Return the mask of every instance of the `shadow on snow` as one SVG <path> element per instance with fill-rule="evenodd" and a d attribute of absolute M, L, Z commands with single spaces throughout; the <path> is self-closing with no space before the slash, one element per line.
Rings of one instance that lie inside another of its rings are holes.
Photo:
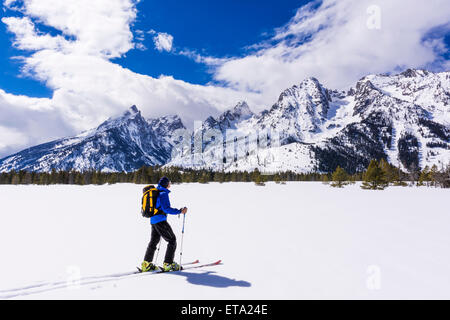
<path fill-rule="evenodd" d="M 166 273 L 169 275 L 186 277 L 187 281 L 192 284 L 197 285 L 207 286 L 219 288 L 236 287 L 251 287 L 251 283 L 246 281 L 240 280 L 231 279 L 223 276 L 218 275 L 211 271 L 207 271 L 202 273 L 197 273 L 182 271 L 184 272 L 180 272 Z"/>

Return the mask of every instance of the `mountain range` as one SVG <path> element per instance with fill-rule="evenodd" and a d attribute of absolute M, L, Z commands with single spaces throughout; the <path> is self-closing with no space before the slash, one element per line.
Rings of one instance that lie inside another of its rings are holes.
<path fill-rule="evenodd" d="M 110 172 L 135 170 L 144 165 L 151 166 L 155 165 L 176 166 L 187 168 L 206 168 L 214 170 L 258 170 L 268 172 L 284 171 L 307 172 L 315 171 L 326 172 L 333 171 L 338 164 L 349 172 L 362 171 L 372 159 L 386 158 L 390 163 L 407 170 L 435 165 L 439 167 L 450 163 L 450 72 L 435 73 L 424 70 L 409 69 L 404 72 L 393 75 L 370 75 L 361 79 L 352 87 L 345 91 L 331 90 L 312 77 L 283 91 L 276 102 L 269 108 L 259 113 L 253 113 L 247 103 L 243 101 L 217 117 L 210 116 L 191 132 L 187 130 L 181 119 L 176 115 L 150 119 L 145 119 L 135 105 L 118 117 L 110 118 L 96 128 L 82 133 L 74 137 L 65 138 L 29 148 L 0 160 L 0 172 L 15 170 L 48 171 L 53 170 L 87 170 L 92 169 Z"/>

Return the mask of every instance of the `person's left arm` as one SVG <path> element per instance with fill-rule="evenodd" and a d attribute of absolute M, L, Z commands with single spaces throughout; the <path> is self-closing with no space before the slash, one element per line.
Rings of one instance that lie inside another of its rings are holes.
<path fill-rule="evenodd" d="M 173 208 L 171 206 L 168 194 L 167 192 L 164 192 L 160 194 L 160 200 L 161 208 L 166 214 L 177 215 L 181 213 L 181 210 Z"/>

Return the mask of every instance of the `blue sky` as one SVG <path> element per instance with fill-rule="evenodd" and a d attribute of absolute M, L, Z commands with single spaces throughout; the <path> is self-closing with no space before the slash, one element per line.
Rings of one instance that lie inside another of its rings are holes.
<path fill-rule="evenodd" d="M 329 89 L 349 89 L 363 76 L 376 73 L 394 73 L 409 68 L 425 68 L 434 71 L 450 70 L 449 50 L 450 42 L 450 2 L 446 0 L 329 0 L 297 1 L 289 0 L 267 1 L 262 0 L 220 1 L 193 0 L 189 1 L 118 0 L 0 0 L 0 138 L 0 157 L 33 145 L 93 128 L 106 119 L 136 104 L 146 118 L 178 114 L 189 128 L 195 120 L 203 120 L 210 115 L 217 115 L 244 99 L 255 112 L 270 108 L 283 90 L 309 77 L 315 77 Z"/>
<path fill-rule="evenodd" d="M 0 68 L 1 72 L 0 77 L 0 88 L 12 94 L 24 94 L 39 97 L 50 97 L 52 93 L 52 90 L 48 88 L 43 84 L 36 80 L 22 75 L 20 69 L 21 71 L 22 64 L 20 60 L 13 58 L 27 53 L 20 50 L 17 50 L 11 46 L 13 35 L 7 32 L 6 27 L 2 22 L 0 25 L 0 46 L 3 50 L 0 50 Z"/>
<path fill-rule="evenodd" d="M 196 50 L 206 55 L 219 57 L 236 56 L 244 56 L 248 51 L 247 46 L 267 38 L 273 34 L 274 29 L 283 25 L 295 14 L 296 10 L 309 1 L 287 0 L 278 0 L 275 6 L 273 1 L 249 0 L 215 1 L 201 0 L 181 1 L 169 0 L 163 1 L 145 0 L 137 4 L 138 16 L 131 29 L 144 31 L 155 30 L 163 31 L 174 36 L 174 48 Z M 153 48 L 153 40 L 148 34 L 143 43 L 148 49 L 143 51 L 137 49 L 128 51 L 124 56 L 111 61 L 135 72 L 157 77 L 162 74 L 167 75 L 195 84 L 206 84 L 213 80 L 209 67 L 195 62 L 187 57 L 167 52 L 160 52 Z M 5 49 L 0 51 L 0 88 L 14 94 L 23 94 L 35 97 L 51 97 L 53 91 L 35 79 L 21 75 L 21 62 L 13 57 L 30 54 L 29 52 L 15 49 L 11 46 L 14 36 L 6 30 L 6 24 L 0 24 L 0 46 Z M 57 33 L 57 31 L 42 24 L 37 24 L 40 30 Z M 21 15 L 17 13 L 7 9 L 6 14 Z"/>
<path fill-rule="evenodd" d="M 210 1 L 206 0 L 180 1 L 170 0 L 166 1 L 142 1 L 137 7 L 140 13 L 134 28 L 147 31 L 151 29 L 163 31 L 175 37 L 174 46 L 180 49 L 195 49 L 206 55 L 219 57 L 234 56 L 243 56 L 246 52 L 245 47 L 249 45 L 260 41 L 273 33 L 273 29 L 284 25 L 295 13 L 296 9 L 308 1 L 282 0 L 275 5 L 273 1 L 246 0 L 242 1 Z M 126 57 L 116 60 L 120 64 L 134 71 L 157 77 L 161 74 L 172 75 L 176 78 L 198 84 L 204 84 L 210 82 L 212 78 L 207 66 L 201 65 L 184 56 L 180 56 L 165 52 L 161 53 L 153 49 L 144 51 L 135 50 L 128 53 Z M 147 39 L 144 43 L 147 47 L 152 47 L 151 39 Z"/>

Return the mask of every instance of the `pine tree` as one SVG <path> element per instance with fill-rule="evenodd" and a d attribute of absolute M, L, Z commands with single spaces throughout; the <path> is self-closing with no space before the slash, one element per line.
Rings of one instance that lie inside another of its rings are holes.
<path fill-rule="evenodd" d="M 436 164 L 435 164 L 431 167 L 430 171 L 429 176 L 430 174 L 430 185 L 435 187 L 437 186 L 437 182 L 438 168 Z"/>
<path fill-rule="evenodd" d="M 12 172 L 12 176 L 11 183 L 12 185 L 16 185 L 20 184 L 20 177 L 18 173 L 16 172 Z"/>
<path fill-rule="evenodd" d="M 257 170 L 256 168 L 252 174 L 252 180 L 256 185 L 260 186 L 264 186 L 265 184 L 265 177 L 262 175 L 261 174 L 258 169 Z"/>
<path fill-rule="evenodd" d="M 399 173 L 397 168 L 390 164 L 384 159 L 381 159 L 379 164 L 385 175 L 386 181 L 389 183 L 395 183 L 399 181 Z"/>
<path fill-rule="evenodd" d="M 371 160 L 367 170 L 363 176 L 363 182 L 361 188 L 366 189 L 378 190 L 382 190 L 386 188 L 388 186 L 388 182 L 385 176 L 385 174 L 379 164 L 377 160 Z"/>
<path fill-rule="evenodd" d="M 75 184 L 79 185 L 83 185 L 85 184 L 84 182 L 84 178 L 82 174 L 83 173 L 77 172 L 75 176 Z"/>
<path fill-rule="evenodd" d="M 438 186 L 442 188 L 450 188 L 450 164 L 445 167 L 442 164 L 441 170 L 436 173 L 435 174 L 434 179 L 436 186 Z"/>
<path fill-rule="evenodd" d="M 276 173 L 275 175 L 274 173 L 273 180 L 276 184 L 280 184 L 282 181 L 281 175 L 278 173 Z"/>
<path fill-rule="evenodd" d="M 22 184 L 26 184 L 27 185 L 32 184 L 32 176 L 31 172 L 27 171 L 25 174 L 25 175 L 22 181 Z"/>
<path fill-rule="evenodd" d="M 428 166 L 426 166 L 420 173 L 417 185 L 419 186 L 423 186 L 425 185 L 429 186 L 429 183 L 431 179 L 431 174 L 430 170 Z"/>
<path fill-rule="evenodd" d="M 349 179 L 347 172 L 342 168 L 339 166 L 338 166 L 332 175 L 332 181 L 331 186 L 341 188 L 347 184 Z"/>
<path fill-rule="evenodd" d="M 408 169 L 410 182 L 412 186 L 417 183 L 419 178 L 420 172 L 420 168 L 414 163 L 412 163 Z"/>
<path fill-rule="evenodd" d="M 235 182 L 239 181 L 238 177 L 238 173 L 235 171 L 233 171 L 230 176 L 230 181 Z"/>
<path fill-rule="evenodd" d="M 223 171 L 218 172 L 214 173 L 214 181 L 216 182 L 223 183 L 225 179 L 225 175 Z"/>
<path fill-rule="evenodd" d="M 202 172 L 198 180 L 199 183 L 206 184 L 209 182 L 209 176 L 207 172 Z"/>
<path fill-rule="evenodd" d="M 444 177 L 444 181 L 441 187 L 444 188 L 450 188 L 450 164 L 448 164 L 443 172 Z"/>

